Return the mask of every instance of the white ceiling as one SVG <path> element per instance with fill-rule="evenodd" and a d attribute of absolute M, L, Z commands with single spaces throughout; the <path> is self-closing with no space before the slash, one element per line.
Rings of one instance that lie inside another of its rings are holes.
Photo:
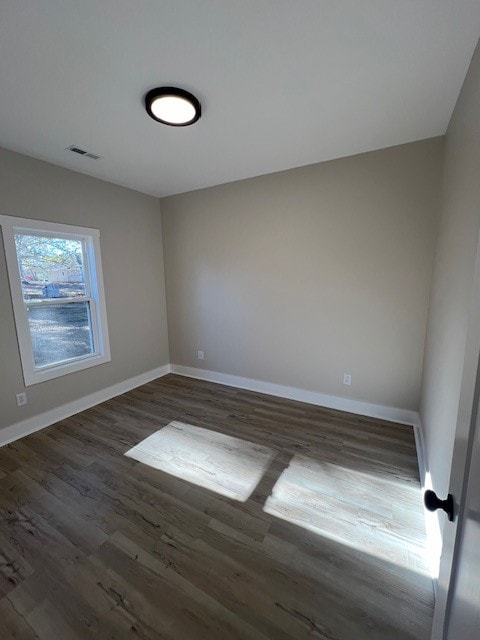
<path fill-rule="evenodd" d="M 167 195 L 444 134 L 480 32 L 480 0 L 41 0 L 0 0 L 0 145 L 53 163 L 158 196 Z M 203 118 L 192 127 L 171 129 L 148 118 L 141 103 L 145 92 L 152 87 L 173 84 L 194 92 L 203 104 Z M 99 160 L 89 160 L 64 151 L 73 143 L 103 157 Z"/>

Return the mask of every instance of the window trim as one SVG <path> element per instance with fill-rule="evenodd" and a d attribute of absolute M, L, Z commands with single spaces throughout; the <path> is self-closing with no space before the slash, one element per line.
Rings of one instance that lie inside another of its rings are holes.
<path fill-rule="evenodd" d="M 2 231 L 9 284 L 21 362 L 25 386 L 29 386 L 105 363 L 111 361 L 100 246 L 100 231 L 96 229 L 30 219 L 0 215 L 0 224 Z M 28 306 L 24 300 L 14 236 L 16 232 L 37 235 L 57 235 L 83 241 L 84 252 L 84 269 L 86 289 L 85 295 L 80 298 L 62 299 L 61 303 L 88 301 L 90 305 L 90 314 L 95 352 L 91 354 L 60 363 L 39 367 L 35 366 L 34 355 L 28 319 Z"/>

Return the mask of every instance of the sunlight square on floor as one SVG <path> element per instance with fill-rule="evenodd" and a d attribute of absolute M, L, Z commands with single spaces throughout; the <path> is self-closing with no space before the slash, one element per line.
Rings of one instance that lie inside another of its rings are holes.
<path fill-rule="evenodd" d="M 282 472 L 264 506 L 264 512 L 325 537 L 378 558 L 427 576 L 430 574 L 427 551 L 419 540 L 424 540 L 424 525 L 422 513 L 418 506 L 421 499 L 420 487 L 394 478 L 383 477 L 343 465 L 296 454 L 290 461 L 288 467 Z"/>
<path fill-rule="evenodd" d="M 142 463 L 232 499 L 242 502 L 246 501 L 252 493 L 267 469 L 276 452 L 270 448 L 214 431 L 175 421 L 151 435 L 124 454 Z"/>

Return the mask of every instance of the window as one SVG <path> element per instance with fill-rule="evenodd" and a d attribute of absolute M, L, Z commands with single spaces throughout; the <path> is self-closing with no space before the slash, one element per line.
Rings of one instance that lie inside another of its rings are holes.
<path fill-rule="evenodd" d="M 24 379 L 27 386 L 109 361 L 110 357 L 98 230 L 4 216 L 0 216 L 11 293 Z"/>

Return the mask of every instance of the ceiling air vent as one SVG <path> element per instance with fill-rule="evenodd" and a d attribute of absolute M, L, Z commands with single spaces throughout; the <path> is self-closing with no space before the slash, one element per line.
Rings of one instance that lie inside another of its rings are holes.
<path fill-rule="evenodd" d="M 92 159 L 97 160 L 101 158 L 101 156 L 94 154 L 83 149 L 75 145 L 70 146 L 65 149 L 73 153 Z"/>

